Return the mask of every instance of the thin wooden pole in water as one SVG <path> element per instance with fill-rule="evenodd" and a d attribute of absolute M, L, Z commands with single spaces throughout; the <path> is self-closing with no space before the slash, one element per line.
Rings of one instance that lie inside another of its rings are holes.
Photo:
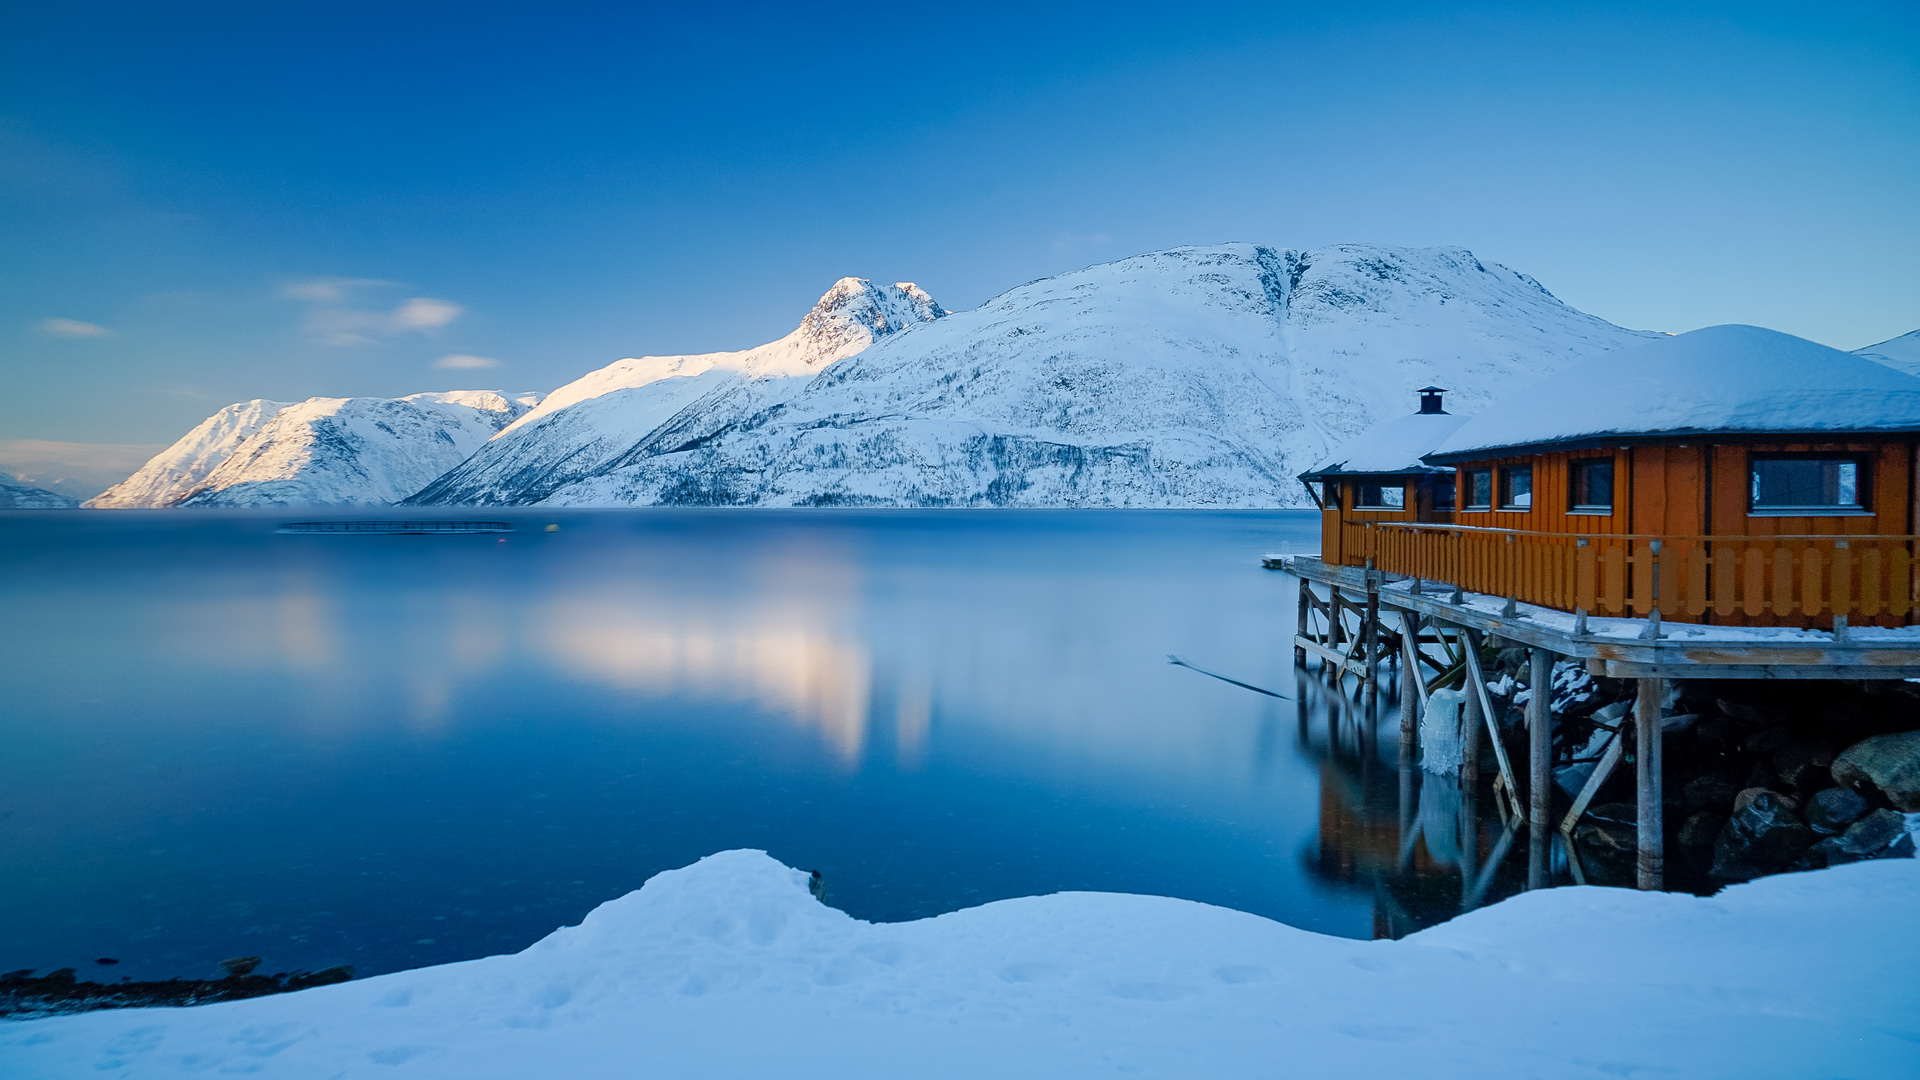
<path fill-rule="evenodd" d="M 1345 640 L 1341 593 L 1338 586 L 1330 586 L 1328 610 L 1329 620 L 1329 631 L 1326 643 L 1329 649 L 1337 655 L 1340 651 L 1339 645 Z M 1323 658 L 1322 668 L 1326 671 L 1328 684 L 1344 692 L 1344 670 L 1336 661 Z"/>
<path fill-rule="evenodd" d="M 1553 654 L 1541 647 L 1530 650 L 1529 743 L 1530 752 L 1528 821 L 1530 833 L 1529 888 L 1542 888 L 1548 884 L 1547 855 L 1550 840 L 1551 778 L 1551 674 Z"/>
<path fill-rule="evenodd" d="M 1461 732 L 1461 830 L 1460 835 L 1463 909 L 1467 908 L 1472 892 L 1478 860 L 1477 796 L 1479 783 L 1479 753 L 1481 728 L 1484 723 L 1479 694 L 1473 693 L 1473 687 L 1468 684 L 1462 705 Z M 1476 647 L 1469 632 L 1462 628 L 1459 634 L 1462 646 L 1469 650 Z M 1463 679 L 1471 680 L 1473 670 L 1470 666 L 1463 674 Z"/>
<path fill-rule="evenodd" d="M 1363 681 L 1363 700 L 1365 715 L 1371 715 L 1377 704 L 1378 693 L 1379 633 L 1379 593 L 1370 580 L 1368 591 L 1363 629 L 1365 661 L 1365 675 Z"/>
<path fill-rule="evenodd" d="M 1309 628 L 1311 596 L 1311 585 L 1305 576 L 1298 578 L 1299 590 L 1296 624 L 1296 635 L 1307 636 Z M 1303 646 L 1296 644 L 1294 650 L 1294 664 L 1296 669 L 1304 669 L 1308 654 Z"/>
<path fill-rule="evenodd" d="M 1666 680 L 1658 678 L 1639 679 L 1635 706 L 1637 825 L 1637 887 L 1643 890 L 1663 889 L 1664 870 L 1661 756 L 1661 703 L 1665 695 Z"/>
<path fill-rule="evenodd" d="M 1409 612 L 1401 612 L 1402 652 L 1407 653 L 1401 665 L 1399 713 L 1400 725 L 1399 760 L 1404 769 L 1412 764 L 1417 748 L 1417 736 L 1421 695 L 1417 681 L 1421 676 L 1417 669 L 1417 656 L 1419 632 L 1419 615 Z"/>

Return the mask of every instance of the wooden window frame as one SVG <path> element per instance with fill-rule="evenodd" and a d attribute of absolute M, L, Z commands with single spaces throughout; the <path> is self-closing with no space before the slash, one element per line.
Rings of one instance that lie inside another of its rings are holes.
<path fill-rule="evenodd" d="M 1578 502 L 1577 497 L 1580 492 L 1579 477 L 1583 468 L 1594 465 L 1606 465 L 1609 473 L 1609 486 L 1616 501 L 1618 468 L 1614 458 L 1610 456 L 1577 458 L 1568 461 L 1568 511 L 1569 515 L 1594 516 L 1612 516 L 1616 502 L 1604 504 Z"/>
<path fill-rule="evenodd" d="M 1354 510 L 1359 511 L 1394 512 L 1405 512 L 1407 508 L 1407 490 L 1409 485 L 1403 480 L 1397 484 L 1383 481 L 1356 481 Z M 1383 503 L 1370 503 L 1364 498 L 1369 486 L 1384 491 L 1396 488 L 1401 492 L 1401 504 L 1397 506 L 1388 505 Z"/>
<path fill-rule="evenodd" d="M 1495 499 L 1493 467 L 1460 470 L 1455 475 L 1466 482 L 1458 486 L 1465 494 L 1457 496 L 1456 501 L 1460 512 L 1480 513 L 1492 511 Z M 1488 501 L 1484 504 L 1469 503 L 1473 486 L 1472 478 L 1483 473 L 1487 476 Z"/>
<path fill-rule="evenodd" d="M 1530 463 L 1522 465 L 1499 466 L 1495 496 L 1499 511 L 1515 513 L 1530 513 L 1535 507 L 1532 479 L 1533 465 Z M 1524 505 L 1512 503 L 1511 474 L 1522 470 L 1526 471 L 1528 478 L 1528 503 Z"/>
<path fill-rule="evenodd" d="M 1747 516 L 1765 518 L 1818 517 L 1876 517 L 1873 507 L 1873 455 L 1861 452 L 1835 451 L 1822 452 L 1750 451 L 1747 457 L 1745 501 Z M 1754 505 L 1753 484 L 1757 463 L 1770 460 L 1845 461 L 1854 463 L 1858 471 L 1856 479 L 1856 502 L 1850 505 L 1818 506 L 1758 507 Z"/>

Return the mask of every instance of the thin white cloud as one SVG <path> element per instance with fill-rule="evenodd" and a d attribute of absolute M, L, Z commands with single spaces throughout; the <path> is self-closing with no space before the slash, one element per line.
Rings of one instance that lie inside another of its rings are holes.
<path fill-rule="evenodd" d="M 464 310 L 460 305 L 448 301 L 423 297 L 409 298 L 390 311 L 376 311 L 331 307 L 318 308 L 310 312 L 305 322 L 307 333 L 326 344 L 346 346 L 374 344 L 384 337 L 411 332 L 428 333 L 454 322 Z"/>
<path fill-rule="evenodd" d="M 108 328 L 82 321 L 63 318 L 49 318 L 41 321 L 38 326 L 42 333 L 52 336 L 74 338 L 94 338 L 114 336 L 114 332 Z"/>
<path fill-rule="evenodd" d="M 496 368 L 501 366 L 501 361 L 491 358 L 465 354 L 448 354 L 433 362 L 432 367 L 442 369 L 473 369 Z"/>
<path fill-rule="evenodd" d="M 344 299 L 351 291 L 363 288 L 394 285 L 398 283 L 379 279 L 339 278 L 317 278 L 288 284 L 282 287 L 281 295 L 286 298 L 328 303 L 336 303 Z"/>
<path fill-rule="evenodd" d="M 407 300 L 394 310 L 391 317 L 396 325 L 405 330 L 421 330 L 432 329 L 447 325 L 456 319 L 462 311 L 461 306 L 447 301 L 421 297 L 416 297 Z"/>

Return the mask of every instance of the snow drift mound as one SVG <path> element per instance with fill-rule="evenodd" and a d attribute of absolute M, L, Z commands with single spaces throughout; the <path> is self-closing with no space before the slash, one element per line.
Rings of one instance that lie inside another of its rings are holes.
<path fill-rule="evenodd" d="M 878 341 L 948 314 L 926 292 L 910 282 L 878 287 L 867 279 L 846 277 L 833 284 L 791 334 L 745 351 L 622 359 L 560 388 L 467 461 L 409 500 L 419 504 L 536 503 L 564 485 L 592 476 L 685 410 L 699 413 L 709 425 L 740 418 L 782 396 L 788 379 L 805 377 Z"/>
<path fill-rule="evenodd" d="M 1893 859 L 1767 878 L 1707 898 L 1587 887 L 1530 892 L 1397 942 L 1331 938 L 1230 910 L 1161 897 L 1076 892 L 1006 901 L 905 924 L 865 924 L 812 900 L 805 876 L 757 852 L 728 851 L 656 878 L 522 952 L 290 994 L 198 1008 L 95 1013 L 0 1025 L 0 1071 L 11 1077 L 260 1075 L 437 1078 L 794 1076 L 799 1077 L 1245 1077 L 1286 1075 L 1590 1077 L 1647 1074 L 1711 1077 L 1906 1076 L 1920 1031 L 1920 993 L 1909 973 L 1920 939 L 1911 911 L 1920 862 Z"/>
<path fill-rule="evenodd" d="M 86 503 L 91 507 L 386 505 L 407 496 L 459 462 L 539 401 L 538 395 L 509 396 L 493 391 L 453 391 L 417 394 L 399 398 L 315 398 L 296 404 L 257 400 L 232 405 L 213 415 L 124 481 Z"/>
<path fill-rule="evenodd" d="M 1029 283 L 980 307 L 889 338 L 762 398 L 742 392 L 739 383 L 700 389 L 646 411 L 608 400 L 562 407 L 521 427 L 510 461 L 476 477 L 479 462 L 508 457 L 506 437 L 416 501 L 626 505 L 1295 506 L 1307 500 L 1293 476 L 1378 419 L 1411 409 L 1413 389 L 1431 382 L 1450 388 L 1456 409 L 1469 412 L 1512 385 L 1647 338 L 1566 307 L 1531 279 L 1457 249 L 1407 249 L 1351 245 L 1301 252 L 1232 244 L 1153 253 Z"/>

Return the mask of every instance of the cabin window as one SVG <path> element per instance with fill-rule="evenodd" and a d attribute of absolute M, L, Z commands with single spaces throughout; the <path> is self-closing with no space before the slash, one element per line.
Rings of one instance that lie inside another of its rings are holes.
<path fill-rule="evenodd" d="M 1477 469 L 1466 472 L 1466 499 L 1465 510 L 1491 510 L 1493 497 L 1493 478 L 1491 469 Z"/>
<path fill-rule="evenodd" d="M 1614 462 L 1612 458 L 1599 458 L 1571 462 L 1571 513 L 1611 513 L 1613 505 Z"/>
<path fill-rule="evenodd" d="M 1432 482 L 1433 500 L 1433 510 L 1452 512 L 1455 508 L 1456 492 L 1456 479 L 1454 475 L 1435 476 Z"/>
<path fill-rule="evenodd" d="M 1530 510 L 1532 497 L 1531 482 L 1531 466 L 1508 466 L 1501 469 L 1501 509 L 1506 510 Z"/>
<path fill-rule="evenodd" d="M 1342 505 L 1341 498 L 1341 486 L 1333 482 L 1323 482 L 1323 506 L 1327 508 L 1338 508 Z"/>
<path fill-rule="evenodd" d="M 1755 457 L 1751 462 L 1750 509 L 1751 513 L 1787 515 L 1865 512 L 1864 468 L 1860 458 L 1836 456 Z"/>
<path fill-rule="evenodd" d="M 1404 511 L 1406 499 L 1405 485 L 1385 484 L 1377 481 L 1361 482 L 1358 486 L 1359 500 L 1355 509 Z"/>

